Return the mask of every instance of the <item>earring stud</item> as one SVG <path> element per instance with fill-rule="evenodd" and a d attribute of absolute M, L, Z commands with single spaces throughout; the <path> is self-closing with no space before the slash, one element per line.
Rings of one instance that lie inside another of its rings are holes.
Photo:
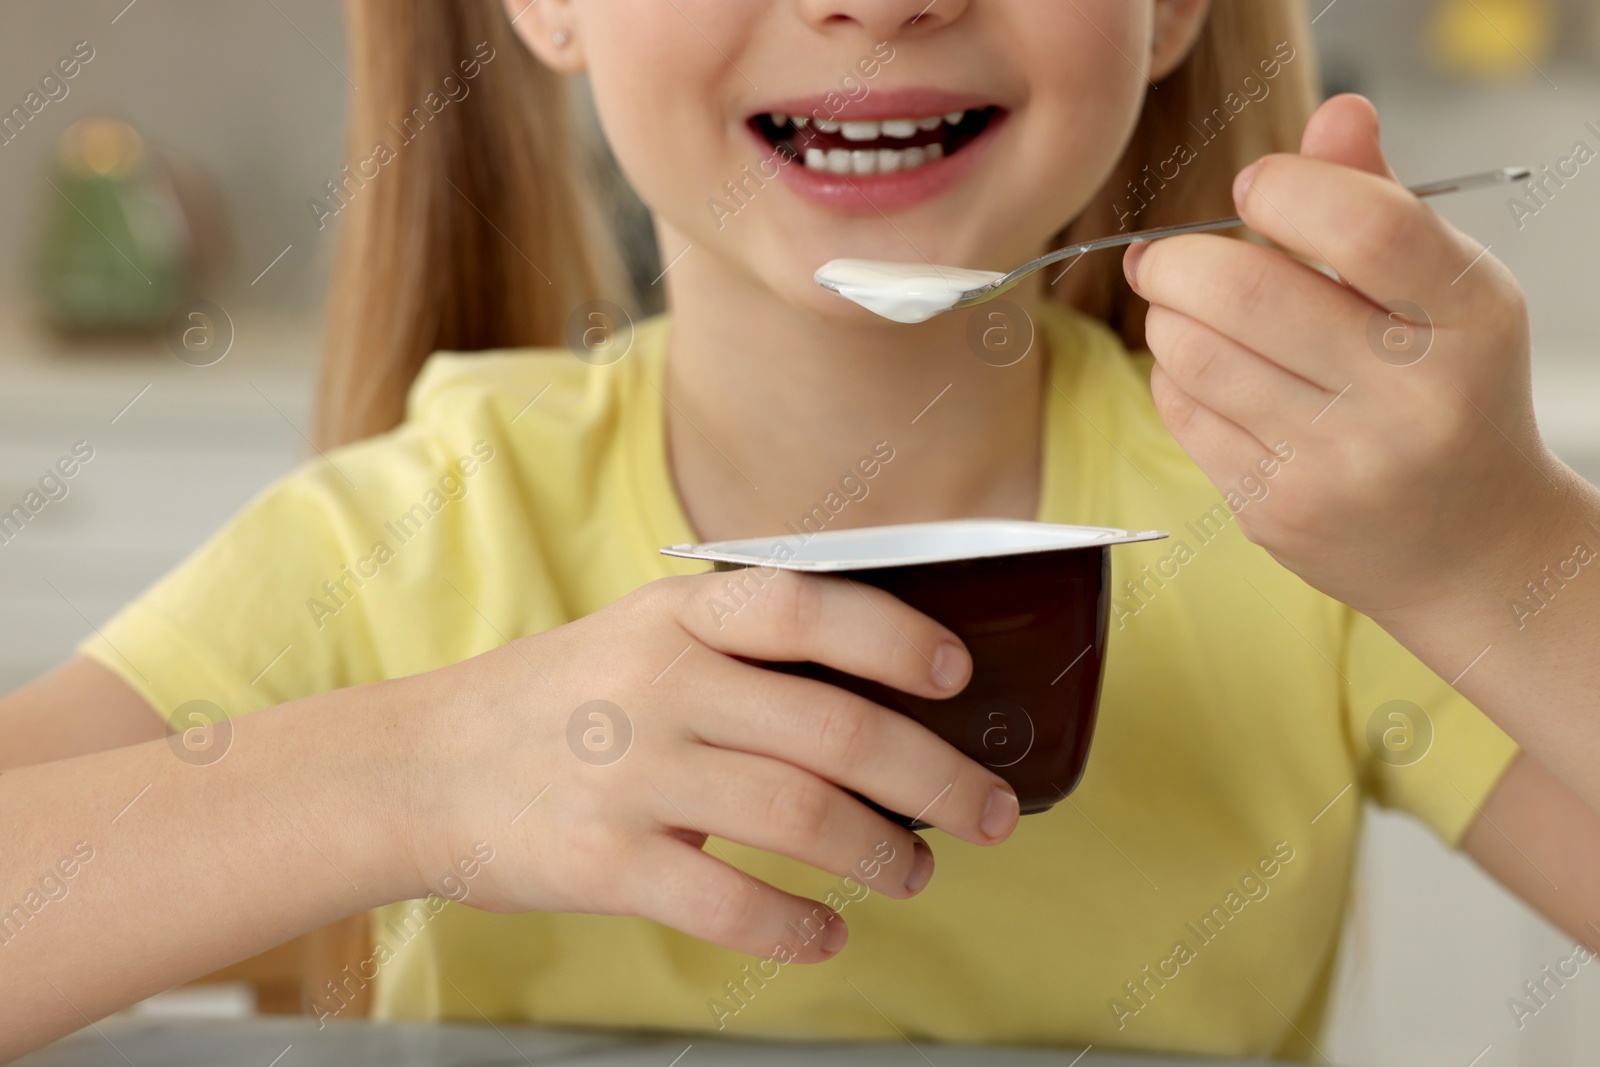
<path fill-rule="evenodd" d="M 565 28 L 555 30 L 552 36 L 553 45 L 557 48 L 565 48 L 570 39 L 570 34 Z"/>

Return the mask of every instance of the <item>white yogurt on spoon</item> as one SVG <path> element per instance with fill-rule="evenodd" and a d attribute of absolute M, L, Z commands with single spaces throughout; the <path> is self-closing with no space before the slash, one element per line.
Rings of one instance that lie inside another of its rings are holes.
<path fill-rule="evenodd" d="M 943 266 L 850 259 L 836 259 L 823 265 L 813 276 L 817 283 L 885 318 L 905 324 L 921 323 L 953 308 L 968 291 L 990 284 L 1005 276 L 1000 273 Z"/>

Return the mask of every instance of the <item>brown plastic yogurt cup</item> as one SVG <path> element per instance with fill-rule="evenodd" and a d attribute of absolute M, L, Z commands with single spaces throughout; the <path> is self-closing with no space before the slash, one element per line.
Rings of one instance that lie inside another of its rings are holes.
<path fill-rule="evenodd" d="M 1016 791 L 1023 815 L 1045 811 L 1072 792 L 1082 777 L 1094 729 L 1108 636 L 1111 546 L 1166 537 L 1164 532 L 1058 525 L 1011 520 L 971 519 L 811 533 L 663 548 L 664 555 L 709 561 L 718 571 L 757 569 L 747 591 L 779 569 L 838 576 L 880 588 L 948 627 L 964 641 L 973 658 L 972 679 L 960 694 L 945 700 L 924 699 L 814 663 L 766 663 L 768 668 L 833 684 L 911 717 L 1005 779 Z M 919 812 L 883 812 L 901 824 L 920 828 Z"/>

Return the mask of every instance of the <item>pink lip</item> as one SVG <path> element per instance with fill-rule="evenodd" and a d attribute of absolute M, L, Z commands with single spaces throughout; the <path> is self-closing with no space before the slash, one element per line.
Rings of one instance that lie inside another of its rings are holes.
<path fill-rule="evenodd" d="M 1010 115 L 1000 110 L 978 136 L 951 155 L 911 171 L 869 175 L 842 175 L 808 169 L 801 160 L 792 160 L 779 168 L 785 186 L 806 202 L 838 214 L 856 216 L 884 215 L 907 210 L 937 197 L 958 183 L 974 168 Z M 855 112 L 855 121 L 872 121 L 903 116 L 941 113 L 938 107 L 910 109 L 892 99 L 887 107 L 875 108 L 870 118 L 865 110 Z M 772 146 L 752 128 L 751 135 L 768 155 Z M 953 105 L 947 111 L 964 110 L 984 104 Z"/>

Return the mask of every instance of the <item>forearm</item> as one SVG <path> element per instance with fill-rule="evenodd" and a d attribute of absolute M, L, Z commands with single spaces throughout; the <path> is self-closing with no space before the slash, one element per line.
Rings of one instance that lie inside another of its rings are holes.
<path fill-rule="evenodd" d="M 1515 507 L 1511 516 L 1521 536 L 1504 535 L 1474 573 L 1462 575 L 1444 602 L 1374 618 L 1403 644 L 1486 713 L 1596 811 L 1600 811 L 1600 492 L 1552 459 L 1542 474 L 1530 468 L 1527 475 L 1550 505 L 1537 512 Z M 1496 529 L 1498 521 L 1486 515 L 1485 528 Z"/>
<path fill-rule="evenodd" d="M 325 694 L 233 720 L 227 750 L 216 762 L 201 764 L 179 758 L 169 739 L 9 771 L 0 778 L 0 978 L 0 1060 L 8 1058 L 146 996 L 254 954 L 346 915 L 425 892 L 391 822 L 406 807 L 398 794 L 402 689 L 386 684 Z"/>

